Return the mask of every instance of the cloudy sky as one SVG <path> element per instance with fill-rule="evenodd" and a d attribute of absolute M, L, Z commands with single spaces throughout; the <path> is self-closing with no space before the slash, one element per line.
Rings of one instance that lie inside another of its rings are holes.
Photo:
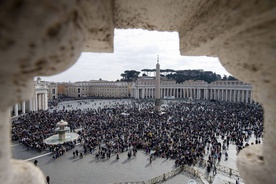
<path fill-rule="evenodd" d="M 116 81 L 116 80 L 121 78 L 120 74 L 127 70 L 136 70 L 140 71 L 143 69 L 154 69 L 157 61 L 157 55 L 159 55 L 159 62 L 162 69 L 172 69 L 176 70 L 195 69 L 202 69 L 205 71 L 213 71 L 222 76 L 225 75 L 230 75 L 220 63 L 217 58 L 203 56 L 199 57 L 184 56 L 180 56 L 178 33 L 174 32 L 167 32 L 147 31 L 139 29 L 134 30 L 115 30 L 114 45 L 114 53 L 93 53 L 83 52 L 77 62 L 70 68 L 60 74 L 48 77 L 41 76 L 42 80 L 58 82 L 70 82 L 96 80 L 100 78 L 104 80 Z"/>

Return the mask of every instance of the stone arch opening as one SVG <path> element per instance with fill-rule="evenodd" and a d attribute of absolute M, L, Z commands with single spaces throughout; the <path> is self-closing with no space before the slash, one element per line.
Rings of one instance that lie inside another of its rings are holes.
<path fill-rule="evenodd" d="M 40 1 L 30 1 L 12 0 L 3 2 L 0 7 L 0 23 L 1 27 L 0 36 L 0 60 L 2 64 L 0 70 L 0 83 L 1 87 L 0 96 L 0 115 L 1 119 L 0 130 L 0 183 L 22 183 L 26 181 L 31 184 L 41 184 L 45 182 L 42 172 L 31 164 L 11 159 L 9 129 L 9 107 L 14 104 L 31 98 L 32 90 L 32 80 L 34 76 L 55 74 L 64 70 L 73 64 L 79 56 L 81 51 L 102 52 L 113 52 L 113 34 L 114 28 L 141 28 L 149 30 L 168 31 L 179 31 L 181 55 L 202 55 L 217 56 L 225 68 L 237 78 L 243 81 L 253 84 L 255 100 L 261 103 L 264 108 L 264 116 L 265 132 L 263 145 L 250 146 L 242 151 L 238 158 L 238 166 L 240 174 L 246 183 L 254 184 L 265 183 L 269 184 L 275 182 L 276 176 L 273 172 L 276 168 L 276 141 L 275 112 L 276 107 L 275 89 L 276 83 L 275 46 L 276 40 L 275 31 L 276 5 L 274 1 L 218 1 L 214 0 L 206 1 L 198 0 L 192 1 L 158 0 L 150 0 L 130 1 L 126 0 L 92 1 L 66 1 L 50 2 L 46 0 Z"/>

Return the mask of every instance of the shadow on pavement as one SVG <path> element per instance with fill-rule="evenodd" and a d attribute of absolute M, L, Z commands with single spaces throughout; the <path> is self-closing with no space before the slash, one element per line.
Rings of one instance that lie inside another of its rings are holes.
<path fill-rule="evenodd" d="M 114 160 L 109 164 L 111 165 L 119 161 L 116 159 Z"/>

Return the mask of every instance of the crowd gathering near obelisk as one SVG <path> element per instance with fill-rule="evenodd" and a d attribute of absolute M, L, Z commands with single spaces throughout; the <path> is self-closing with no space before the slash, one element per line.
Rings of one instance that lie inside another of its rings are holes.
<path fill-rule="evenodd" d="M 75 157 L 79 156 L 80 158 L 84 156 L 94 154 L 97 159 L 109 159 L 112 154 L 116 155 L 116 159 L 120 159 L 120 154 L 127 151 L 129 157 L 135 157 L 137 150 L 141 149 L 148 153 L 151 161 L 153 157 L 161 157 L 175 160 L 175 165 L 178 166 L 183 164 L 192 165 L 202 161 L 203 157 L 208 154 L 208 160 L 206 169 L 210 172 L 221 159 L 227 159 L 227 152 L 229 144 L 235 144 L 237 153 L 243 148 L 252 144 L 260 144 L 263 133 L 263 112 L 261 106 L 254 104 L 219 102 L 209 102 L 205 101 L 197 103 L 190 103 L 183 101 L 176 101 L 170 102 L 163 106 L 161 111 L 155 111 L 154 102 L 129 100 L 121 100 L 123 103 L 117 103 L 107 104 L 101 108 L 96 109 L 90 108 L 83 110 L 79 109 L 69 110 L 64 107 L 60 110 L 31 112 L 19 117 L 17 121 L 12 124 L 12 140 L 21 142 L 29 149 L 40 151 L 47 149 L 53 152 L 53 159 L 56 159 L 73 148 Z M 57 145 L 48 145 L 44 143 L 44 139 L 53 134 L 57 122 L 63 120 L 67 121 L 72 132 L 78 129 L 79 139 Z M 251 136 L 255 136 L 256 142 L 248 142 Z M 82 145 L 82 149 L 76 149 L 75 145 L 79 143 Z"/>

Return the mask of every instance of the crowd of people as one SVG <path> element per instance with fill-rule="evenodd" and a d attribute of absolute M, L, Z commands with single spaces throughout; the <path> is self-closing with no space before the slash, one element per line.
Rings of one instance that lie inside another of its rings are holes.
<path fill-rule="evenodd" d="M 67 150 L 74 149 L 77 142 L 81 143 L 83 147 L 77 154 L 74 150 L 74 156 L 81 154 L 95 153 L 97 159 L 109 158 L 112 153 L 119 159 L 119 154 L 128 150 L 128 155 L 135 156 L 138 149 L 142 149 L 146 152 L 150 154 L 150 162 L 153 156 L 174 159 L 176 166 L 186 164 L 191 165 L 202 162 L 204 157 L 208 154 L 207 171 L 211 171 L 222 158 L 228 159 L 228 155 L 227 150 L 230 144 L 235 144 L 238 152 L 245 147 L 251 144 L 259 144 L 263 135 L 263 111 L 261 105 L 240 103 L 218 102 L 210 102 L 206 101 L 197 103 L 189 103 L 177 101 L 171 101 L 162 106 L 162 111 L 158 112 L 154 111 L 154 102 L 129 101 L 127 100 L 122 103 L 112 103 L 102 108 L 94 109 L 90 108 L 85 110 L 67 110 L 65 108 L 51 112 L 45 111 L 40 111 L 28 113 L 20 117 L 17 121 L 13 122 L 12 129 L 12 139 L 22 142 L 29 149 L 35 149 L 39 151 L 50 149 L 54 154 L 54 159 L 64 154 Z M 54 146 L 46 145 L 43 140 L 54 134 L 56 123 L 62 120 L 68 121 L 71 131 L 81 127 L 78 133 L 80 135 L 78 140 Z M 248 142 L 252 136 L 255 136 L 255 142 Z"/>

